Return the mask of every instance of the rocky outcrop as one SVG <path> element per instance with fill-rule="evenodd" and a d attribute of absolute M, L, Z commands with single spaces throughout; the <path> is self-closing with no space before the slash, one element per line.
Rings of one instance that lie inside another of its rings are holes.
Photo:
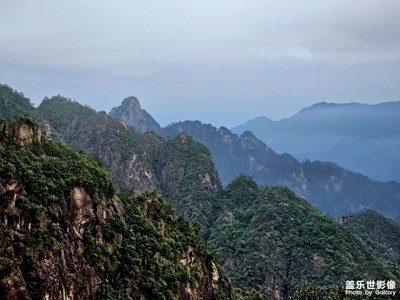
<path fill-rule="evenodd" d="M 129 97 L 124 99 L 121 105 L 112 109 L 109 114 L 112 118 L 123 120 L 128 126 L 132 128 L 139 133 L 143 133 L 152 131 L 156 133 L 160 133 L 161 129 L 160 125 L 154 120 L 154 118 L 143 109 L 141 107 L 139 101 L 136 97 Z"/>
<path fill-rule="evenodd" d="M 2 210 L 0 221 L 1 230 L 0 239 L 2 244 L 9 248 L 1 249 L 2 263 L 8 264 L 14 256 L 14 264 L 9 266 L 11 272 L 4 276 L 7 272 L 4 265 L 0 267 L 2 276 L 0 284 L 0 294 L 3 299 L 40 299 L 59 300 L 90 299 L 90 295 L 94 295 L 101 282 L 100 276 L 86 262 L 83 256 L 84 247 L 82 237 L 91 228 L 95 228 L 97 223 L 104 217 L 109 218 L 113 212 L 110 208 L 98 206 L 95 203 L 81 187 L 72 188 L 70 200 L 70 209 L 66 210 L 62 205 L 48 206 L 47 212 L 41 217 L 42 223 L 32 222 L 38 218 L 27 210 L 21 208 L 21 194 L 26 194 L 26 191 L 22 185 L 17 183 L 9 184 L 2 183 L 0 188 L 3 192 L 0 197 L 8 200 L 6 208 Z M 47 255 L 36 257 L 35 252 L 35 247 L 40 248 L 44 245 L 28 245 L 24 246 L 25 255 L 33 255 L 34 261 L 28 261 L 28 265 L 21 264 L 22 262 L 17 260 L 18 255 L 15 247 L 10 247 L 11 240 L 20 240 L 24 244 L 38 233 L 39 228 L 45 232 L 50 231 L 55 231 L 60 240 L 58 242 L 38 241 L 39 244 L 46 243 L 52 244 L 56 248 L 43 249 Z"/>
<path fill-rule="evenodd" d="M 3 128 L 3 135 L 7 138 L 12 140 L 13 142 L 25 145 L 28 145 L 36 142 L 40 142 L 42 139 L 42 131 L 39 125 L 35 122 L 28 118 L 21 118 L 6 123 Z"/>

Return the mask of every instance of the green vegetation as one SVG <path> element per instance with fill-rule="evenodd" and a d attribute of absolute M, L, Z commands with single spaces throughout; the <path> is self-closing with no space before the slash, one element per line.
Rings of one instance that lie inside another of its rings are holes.
<path fill-rule="evenodd" d="M 115 215 L 111 221 L 104 229 L 104 241 L 111 243 L 109 247 L 118 249 L 113 252 L 94 244 L 90 235 L 88 235 L 88 241 L 92 246 L 86 249 L 85 256 L 91 264 L 95 264 L 97 272 L 111 271 L 119 276 L 108 278 L 108 282 L 96 297 L 100 299 L 123 299 L 129 297 L 136 300 L 141 294 L 148 299 L 174 299 L 183 287 L 189 288 L 197 295 L 207 293 L 198 286 L 198 282 L 211 277 L 213 273 L 212 264 L 215 259 L 201 240 L 198 229 L 175 214 L 175 210 L 161 199 L 156 191 L 145 193 L 135 198 L 126 195 L 122 197 L 126 211 L 123 216 Z M 229 285 L 226 277 L 224 277 L 222 269 L 218 266 L 218 271 L 222 276 L 216 283 L 219 287 L 218 293 L 214 295 L 215 299 L 228 299 L 229 291 Z M 109 265 L 105 266 L 98 263 L 98 258 L 108 257 Z M 188 263 L 182 262 L 186 255 L 193 257 L 193 261 Z M 122 244 L 117 244 L 118 236 L 122 236 Z"/>
<path fill-rule="evenodd" d="M 400 262 L 400 224 L 395 222 L 372 210 L 367 210 L 356 214 L 343 217 L 344 221 L 343 226 L 350 230 L 364 241 L 371 247 L 383 247 L 382 252 L 387 252 Z"/>
<path fill-rule="evenodd" d="M 253 289 L 249 288 L 242 289 L 238 288 L 234 288 L 233 295 L 234 293 L 234 299 L 237 300 L 268 300 L 268 298 L 264 295 L 261 294 Z"/>
<path fill-rule="evenodd" d="M 221 188 L 221 184 L 210 154 L 207 148 L 186 135 L 181 135 L 164 142 L 157 156 L 157 163 L 155 166 L 155 173 L 157 177 L 164 195 L 173 205 L 177 210 L 178 214 L 193 222 L 200 224 L 203 231 L 210 225 L 209 222 L 210 217 L 216 197 L 216 192 Z"/>
<path fill-rule="evenodd" d="M 173 299 L 179 296 L 191 294 L 197 297 L 213 299 L 230 299 L 230 284 L 222 269 L 201 239 L 198 228 L 175 214 L 175 210 L 154 191 L 135 197 L 132 191 L 124 193 L 119 200 L 115 193 L 110 174 L 98 159 L 71 149 L 59 142 L 46 142 L 21 145 L 13 140 L 3 137 L 0 147 L 0 293 L 9 297 L 14 290 L 34 298 L 43 298 L 45 294 L 56 295 L 63 287 L 80 297 L 102 299 Z M 19 120 L 14 122 L 21 125 Z"/>
<path fill-rule="evenodd" d="M 361 207 L 367 207 L 378 211 L 386 216 L 400 221 L 400 182 L 376 182 L 362 175 L 344 169 L 333 163 L 317 161 L 313 162 L 307 161 L 301 163 L 288 153 L 279 154 L 269 147 L 249 131 L 244 131 L 240 136 L 235 134 L 223 127 L 218 129 L 209 124 L 204 124 L 199 121 L 185 121 L 170 125 L 163 129 L 163 135 L 169 137 L 178 135 L 183 132 L 191 136 L 197 141 L 205 144 L 210 150 L 223 184 L 226 185 L 241 174 L 249 175 L 259 184 L 264 186 L 275 185 L 285 185 L 300 195 L 304 196 L 311 204 L 336 219 L 341 215 L 358 212 Z M 361 153 L 367 149 L 364 145 L 357 153 Z M 286 141 L 292 141 L 296 137 L 289 137 Z M 266 134 L 274 134 L 271 130 Z M 362 162 L 368 165 L 368 160 Z M 398 155 L 393 158 L 398 160 Z M 319 125 L 314 125 L 315 129 Z"/>
<path fill-rule="evenodd" d="M 217 219 L 212 228 L 208 243 L 211 248 L 222 261 L 227 272 L 233 283 L 240 287 L 252 287 L 272 298 L 277 294 L 283 297 L 288 297 L 302 287 L 314 285 L 324 286 L 342 284 L 350 278 L 382 278 L 399 279 L 398 274 L 390 256 L 368 247 L 356 236 L 333 220 L 314 209 L 303 199 L 298 197 L 287 188 L 280 187 L 260 188 L 250 177 L 241 176 L 226 187 L 219 202 L 220 210 Z"/>
<path fill-rule="evenodd" d="M 4 119 L 8 120 L 13 118 L 19 115 L 34 115 L 34 108 L 30 100 L 21 93 L 4 84 L 0 84 L 0 119 Z"/>
<path fill-rule="evenodd" d="M 103 112 L 97 113 L 92 109 L 66 98 L 60 96 L 56 96 L 49 99 L 45 99 L 37 109 L 37 113 L 44 117 L 51 124 L 54 138 L 63 140 L 68 146 L 76 148 L 99 157 L 111 171 L 115 183 L 118 189 L 121 189 L 134 187 L 138 193 L 153 188 L 158 185 L 145 175 L 151 167 L 147 161 L 142 148 L 142 141 L 140 136 L 132 131 L 119 121 L 115 120 Z"/>
<path fill-rule="evenodd" d="M 38 293 L 53 285 L 55 294 L 62 289 L 57 283 L 82 295 L 95 295 L 99 299 L 169 299 L 182 295 L 200 295 L 208 299 L 228 299 L 230 294 L 230 285 L 220 265 L 202 241 L 201 234 L 221 261 L 235 286 L 234 299 L 265 299 L 259 292 L 270 298 L 317 299 L 336 298 L 346 280 L 371 279 L 399 279 L 398 254 L 398 226 L 372 211 L 353 216 L 342 225 L 322 214 L 285 187 L 261 187 L 251 177 L 241 176 L 222 188 L 210 154 L 206 147 L 184 134 L 166 140 L 152 132 L 141 136 L 130 130 L 121 122 L 61 96 L 45 100 L 35 112 L 50 123 L 54 140 L 64 141 L 26 144 L 17 143 L 0 136 L 0 293 L 12 290 L 7 284 L 12 281 L 13 286 L 23 286 L 25 278 L 29 283 L 26 288 L 35 300 L 45 296 Z M 389 195 L 383 205 L 398 214 L 390 204 L 397 196 L 397 183 L 384 183 L 385 193 L 381 194 L 378 189 L 381 184 L 370 185 L 371 181 L 360 175 L 355 176 L 334 165 L 318 162 L 301 164 L 288 154 L 278 155 L 248 132 L 237 138 L 225 128 L 217 129 L 194 121 L 201 135 L 212 147 L 214 158 L 226 163 L 229 175 L 244 170 L 269 183 L 279 178 L 283 183 L 297 187 L 306 182 L 306 192 L 317 196 L 320 203 L 336 213 L 353 207 L 346 199 L 352 198 L 353 204 L 370 192 L 369 199 Z M 79 188 L 88 202 L 80 208 L 73 208 L 74 188 Z M 101 162 L 108 166 L 119 191 L 123 191 L 119 199 L 115 194 L 111 176 Z M 22 116 L 18 121 L 33 125 L 32 119 Z M 94 155 L 69 149 L 63 142 Z M 201 226 L 189 224 L 183 218 L 196 222 Z M 175 211 L 162 197 L 175 206 L 179 218 Z M 9 110 L 2 118 L 8 119 L 11 114 Z M 151 191 L 139 193 L 159 187 L 159 192 Z M 20 289 L 20 298 L 24 298 L 24 290 Z M 42 270 L 51 270 L 52 276 Z M 178 126 L 192 125 L 185 122 Z M 13 98 L 19 95 L 12 91 Z"/>

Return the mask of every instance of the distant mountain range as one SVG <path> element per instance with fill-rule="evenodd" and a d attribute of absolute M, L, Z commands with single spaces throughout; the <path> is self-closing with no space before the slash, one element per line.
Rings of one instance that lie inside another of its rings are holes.
<path fill-rule="evenodd" d="M 225 127 L 218 129 L 210 124 L 204 124 L 199 121 L 185 121 L 169 125 L 159 130 L 164 137 L 169 138 L 185 133 L 207 146 L 210 150 L 223 184 L 227 184 L 240 174 L 245 174 L 254 178 L 259 185 L 283 185 L 287 186 L 306 199 L 317 208 L 335 218 L 344 214 L 355 213 L 367 209 L 374 209 L 396 220 L 400 220 L 400 183 L 394 182 L 376 182 L 363 175 L 346 170 L 331 162 L 312 161 L 308 160 L 302 163 L 288 153 L 278 154 L 248 130 L 237 136 Z M 319 131 L 324 127 L 327 117 L 321 117 L 320 119 L 314 118 L 309 127 Z M 311 109 L 305 109 L 302 118 L 307 119 L 305 115 L 314 113 L 309 112 L 321 107 L 324 112 L 329 104 L 320 104 Z M 124 111 L 122 121 L 133 123 L 124 116 L 134 116 L 134 111 Z M 120 111 L 124 108 L 132 110 L 132 106 L 127 108 L 125 101 L 120 106 L 115 108 L 111 111 Z M 341 112 L 346 113 L 345 106 L 339 105 Z M 358 107 L 358 104 L 350 104 L 349 108 Z M 150 118 L 148 129 L 152 127 L 153 122 Z M 319 121 L 324 125 L 319 127 Z M 354 119 L 355 123 L 360 122 Z"/>
<path fill-rule="evenodd" d="M 249 130 L 279 153 L 289 152 L 299 160 L 310 159 L 315 160 L 332 161 L 347 169 L 366 175 L 375 180 L 385 181 L 392 180 L 400 181 L 400 102 L 388 102 L 375 105 L 370 105 L 354 103 L 344 104 L 335 104 L 322 102 L 304 109 L 292 117 L 278 121 L 273 121 L 265 117 L 259 117 L 242 125 L 232 128 L 233 132 L 239 134 Z"/>
<path fill-rule="evenodd" d="M 353 213 L 367 209 L 374 209 L 396 220 L 400 220 L 400 183 L 394 182 L 376 182 L 363 175 L 346 170 L 331 162 L 311 161 L 307 160 L 302 163 L 289 154 L 278 154 L 255 136 L 252 132 L 247 131 L 240 135 L 234 134 L 224 127 L 218 129 L 209 124 L 204 124 L 198 121 L 185 121 L 170 125 L 164 128 L 162 132 L 166 137 L 175 136 L 182 132 L 191 136 L 196 140 L 204 144 L 210 149 L 218 171 L 224 184 L 228 183 L 240 174 L 250 175 L 260 185 L 285 185 L 304 197 L 313 205 L 334 218 L 344 214 Z"/>

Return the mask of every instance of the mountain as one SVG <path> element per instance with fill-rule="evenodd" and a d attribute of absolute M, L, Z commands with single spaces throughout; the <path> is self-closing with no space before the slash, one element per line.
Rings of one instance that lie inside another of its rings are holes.
<path fill-rule="evenodd" d="M 30 100 L 21 93 L 4 84 L 0 84 L 0 119 L 8 119 L 14 117 L 18 115 L 33 115 L 35 109 Z"/>
<path fill-rule="evenodd" d="M 191 136 L 198 141 L 206 145 L 210 150 L 212 154 L 223 183 L 225 185 L 231 181 L 241 173 L 251 175 L 254 179 L 261 184 L 287 184 L 293 187 L 298 186 L 300 187 L 305 184 L 305 180 L 302 176 L 301 171 L 301 164 L 288 154 L 279 155 L 257 138 L 250 132 L 246 132 L 239 136 L 233 133 L 224 127 L 218 129 L 210 124 L 204 124 L 199 121 L 185 121 L 172 124 L 164 128 L 162 132 L 165 137 L 173 137 L 183 132 Z"/>
<path fill-rule="evenodd" d="M 138 193 L 155 188 L 155 184 L 152 179 L 151 174 L 150 167 L 147 162 L 141 146 L 141 136 L 128 129 L 128 127 L 121 121 L 116 121 L 105 113 L 103 112 L 98 113 L 94 110 L 61 96 L 56 96 L 51 98 L 45 98 L 37 109 L 36 113 L 43 117 L 51 126 L 54 138 L 60 139 L 70 146 L 84 151 L 97 156 L 103 161 L 113 174 L 113 178 L 118 188 L 122 188 L 133 187 Z"/>
<path fill-rule="evenodd" d="M 351 214 L 367 209 L 373 209 L 396 220 L 400 220 L 400 183 L 394 182 L 375 182 L 364 176 L 344 169 L 333 163 L 307 160 L 301 163 L 289 154 L 278 154 L 260 140 L 253 134 L 247 131 L 239 136 L 222 127 L 218 129 L 209 124 L 204 124 L 198 121 L 186 121 L 169 125 L 163 129 L 163 136 L 175 136 L 183 132 L 191 136 L 196 140 L 206 145 L 211 152 L 222 181 L 225 185 L 241 173 L 251 176 L 260 185 L 284 185 L 290 188 L 298 194 L 306 198 L 310 203 L 324 212 L 335 218 L 345 214 Z"/>
<path fill-rule="evenodd" d="M 112 108 L 112 109 L 109 113 L 109 115 L 116 119 L 119 119 L 125 122 L 129 127 L 133 128 L 136 132 L 140 133 L 144 133 L 150 131 L 157 133 L 161 133 L 161 128 L 159 124 L 154 120 L 154 118 L 143 109 L 141 107 L 139 101 L 136 97 L 129 97 L 125 98 L 120 106 Z"/>
<path fill-rule="evenodd" d="M 44 99 L 34 113 L 42 122 L 46 135 L 39 138 L 40 127 L 3 126 L 6 137 L 17 134 L 18 138 L 9 138 L 0 148 L 1 165 L 0 182 L 10 185 L 7 176 L 23 183 L 18 189 L 24 191 L 19 198 L 22 204 L 31 202 L 30 209 L 42 208 L 39 226 L 46 235 L 37 241 L 29 235 L 25 238 L 55 264 L 64 257 L 66 262 L 74 261 L 73 268 L 56 267 L 63 274 L 71 273 L 74 291 L 79 289 L 83 295 L 95 295 L 100 299 L 142 298 L 147 299 L 265 299 L 254 288 L 273 299 L 286 298 L 309 285 L 341 285 L 352 277 L 397 279 L 394 256 L 389 250 L 375 242 L 365 242 L 349 229 L 312 208 L 305 200 L 283 187 L 261 187 L 244 175 L 222 187 L 216 167 L 232 178 L 244 168 L 264 184 L 291 184 L 299 192 L 326 195 L 316 199 L 324 204 L 324 198 L 336 214 L 361 209 L 360 204 L 377 207 L 395 215 L 400 211 L 396 206 L 397 184 L 381 187 L 387 194 L 379 194 L 379 186 L 364 176 L 352 173 L 330 163 L 310 162 L 301 163 L 288 154 L 279 155 L 249 132 L 237 136 L 225 128 L 218 128 L 198 122 L 184 122 L 167 127 L 171 134 L 167 139 L 151 131 L 141 135 L 133 131 L 122 121 L 60 96 Z M 31 255 L 25 260 L 18 240 L 11 246 L 13 239 L 22 237 L 9 231 L 9 224 L 33 226 L 28 217 L 24 222 L 2 217 L 0 221 L 7 224 L 5 234 L 0 236 L 0 259 L 5 258 L 7 263 L 0 266 L 27 265 Z M 58 286 L 53 281 L 48 284 L 48 271 L 31 271 L 20 267 L 0 274 L 21 274 L 22 277 L 6 275 L 0 293 L 12 291 L 32 274 L 45 282 L 34 280 L 30 291 L 47 291 L 47 286 Z M 55 240 L 59 241 L 78 232 L 82 238 L 75 239 L 66 247 L 81 256 L 59 256 L 60 250 L 52 243 L 53 223 L 61 225 Z M 82 214 L 70 211 L 76 187 L 85 189 L 79 191 L 88 201 L 83 207 Z M 0 192 L 5 216 L 15 214 L 6 195 L 10 186 L 4 185 Z M 236 286 L 233 291 L 223 270 L 201 239 L 200 233 L 207 244 L 219 258 Z M 120 195 L 116 197 L 111 181 L 100 160 L 110 169 Z M 198 223 L 201 227 L 185 222 L 162 198 L 176 206 L 178 214 Z M 28 197 L 31 185 L 42 189 Z M 75 230 L 67 224 L 81 224 L 84 228 Z M 27 147 L 19 140 L 23 138 L 35 145 Z M 8 151 L 10 145 L 24 153 Z M 34 124 L 31 118 L 21 117 L 23 121 Z M 70 150 L 61 140 L 80 151 Z M 46 264 L 41 270 L 54 270 Z M 371 189 L 357 192 L 371 184 Z M 31 139 L 25 132 L 35 133 Z M 31 245 L 27 253 L 35 253 Z M 55 278 L 65 287 L 65 281 Z M 198 142 L 204 138 L 206 146 Z M 141 194 L 143 189 L 154 189 Z"/>
<path fill-rule="evenodd" d="M 341 220 L 344 226 L 365 241 L 384 247 L 396 259 L 400 262 L 400 224 L 392 220 L 387 218 L 373 210 L 368 210 L 352 215 L 343 216 Z"/>
<path fill-rule="evenodd" d="M 228 275 L 234 284 L 240 287 L 250 286 L 265 294 L 271 299 L 287 298 L 297 290 L 306 286 L 319 286 L 344 285 L 345 281 L 372 278 L 390 278 L 397 281 L 400 275 L 396 270 L 394 258 L 385 250 L 369 247 L 356 235 L 337 222 L 322 214 L 301 198 L 285 187 L 259 187 L 249 176 L 241 176 L 230 183 L 224 190 L 219 200 L 219 209 L 215 211 L 216 220 L 212 228 L 208 243 L 211 248 L 220 258 Z"/>
<path fill-rule="evenodd" d="M 55 136 L 71 146 L 97 156 L 105 163 L 110 170 L 119 189 L 129 189 L 133 187 L 137 193 L 158 188 L 167 200 L 174 205 L 177 210 L 178 215 L 184 216 L 189 220 L 199 223 L 204 230 L 208 225 L 207 219 L 211 209 L 215 192 L 221 185 L 210 154 L 206 147 L 186 136 L 182 135 L 174 139 L 167 140 L 151 132 L 141 135 L 134 132 L 121 121 L 115 120 L 103 112 L 98 113 L 87 107 L 60 96 L 56 96 L 49 99 L 45 99 L 37 109 L 37 113 L 50 123 Z"/>
<path fill-rule="evenodd" d="M 150 162 L 153 167 L 153 173 L 159 183 L 159 187 L 163 194 L 177 210 L 178 214 L 184 217 L 188 220 L 198 223 L 204 231 L 210 226 L 209 220 L 216 198 L 216 194 L 221 188 L 220 180 L 210 153 L 206 147 L 185 134 L 166 140 L 152 132 L 148 132 L 143 136 L 144 148 L 150 159 Z"/>
<path fill-rule="evenodd" d="M 247 130 L 251 131 L 258 137 L 278 152 L 289 152 L 300 160 L 308 159 L 334 162 L 347 169 L 364 174 L 373 179 L 383 181 L 393 180 L 400 181 L 400 157 L 397 153 L 400 153 L 400 102 L 388 102 L 375 105 L 368 105 L 355 103 L 343 104 L 335 104 L 322 102 L 304 109 L 290 118 L 274 121 L 264 117 L 254 119 L 232 129 L 232 131 L 239 134 Z"/>
<path fill-rule="evenodd" d="M 157 189 L 162 192 L 164 197 L 176 208 L 179 215 L 199 224 L 204 232 L 209 225 L 208 218 L 211 212 L 216 192 L 221 186 L 220 180 L 208 149 L 199 143 L 184 135 L 168 141 L 151 131 L 141 135 L 131 130 L 123 121 L 115 120 L 103 112 L 99 113 L 88 107 L 61 96 L 57 96 L 50 98 L 45 98 L 38 108 L 31 107 L 33 114 L 45 123 L 49 139 L 61 140 L 70 146 L 96 156 L 100 158 L 110 170 L 118 190 L 134 188 L 136 195 L 147 190 Z M 13 114 L 10 110 L 5 117 L 10 118 L 20 110 L 16 109 Z M 20 94 L 15 91 L 15 98 Z"/>
<path fill-rule="evenodd" d="M 38 124 L 27 117 L 4 123 L 0 141 L 0 294 L 3 299 L 207 299 L 232 299 L 231 285 L 220 265 L 202 241 L 196 228 L 176 215 L 174 209 L 155 192 L 147 192 L 137 197 L 125 193 L 121 199 L 115 195 L 111 174 L 97 159 L 71 149 L 59 142 L 46 141 Z"/>

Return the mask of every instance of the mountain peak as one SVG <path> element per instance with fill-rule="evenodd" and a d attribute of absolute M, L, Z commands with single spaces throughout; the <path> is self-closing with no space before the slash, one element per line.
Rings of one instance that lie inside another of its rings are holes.
<path fill-rule="evenodd" d="M 161 127 L 154 119 L 146 110 L 142 109 L 139 101 L 136 97 L 130 96 L 123 100 L 120 106 L 112 108 L 109 115 L 116 119 L 119 119 L 125 122 L 128 126 L 132 128 L 136 131 L 140 133 L 144 133 L 149 131 L 153 131 L 157 133 L 161 133 Z"/>
<path fill-rule="evenodd" d="M 138 111 L 142 109 L 139 100 L 135 96 L 131 96 L 126 98 L 125 98 L 122 102 L 121 106 L 127 108 L 127 109 L 129 108 L 133 110 L 134 111 Z"/>

